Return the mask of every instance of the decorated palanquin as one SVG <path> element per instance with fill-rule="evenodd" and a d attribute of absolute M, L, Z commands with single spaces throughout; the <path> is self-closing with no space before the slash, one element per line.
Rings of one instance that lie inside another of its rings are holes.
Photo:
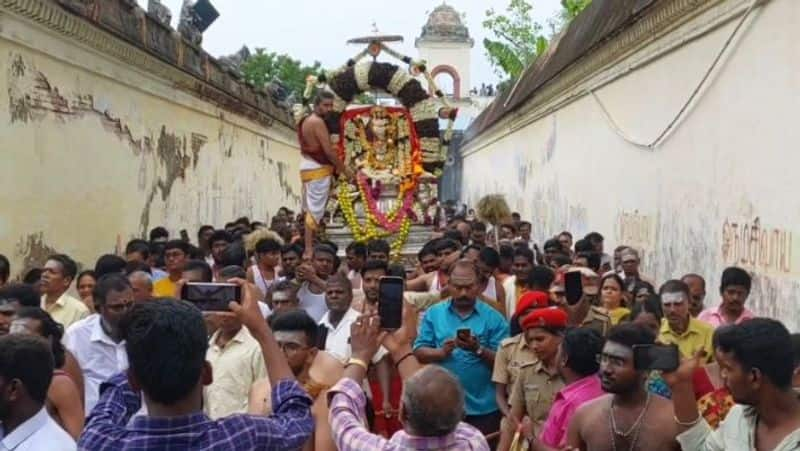
<path fill-rule="evenodd" d="M 334 93 L 334 111 L 325 120 L 339 157 L 356 175 L 354 180 L 339 179 L 327 205 L 326 234 L 343 249 L 351 241 L 366 242 L 380 237 L 390 242 L 392 258 L 409 264 L 423 243 L 429 239 L 437 210 L 437 184 L 443 168 L 448 144 L 457 110 L 450 107 L 425 67 L 425 63 L 398 54 L 383 43 L 395 37 L 371 37 L 349 41 L 368 43 L 365 50 L 336 71 L 309 78 L 303 102 L 307 104 L 315 87 Z M 350 105 L 358 96 L 364 92 L 389 93 L 399 102 L 400 106 L 370 105 Z M 409 65 L 407 71 L 393 64 L 375 60 L 382 50 Z M 440 119 L 449 121 L 444 135 L 440 130 Z M 420 78 L 428 83 L 427 89 L 422 86 Z"/>

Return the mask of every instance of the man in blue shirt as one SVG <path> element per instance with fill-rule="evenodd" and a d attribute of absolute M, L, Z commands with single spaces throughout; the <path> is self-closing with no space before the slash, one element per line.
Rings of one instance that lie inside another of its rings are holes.
<path fill-rule="evenodd" d="M 480 290 L 478 282 L 478 270 L 474 263 L 468 260 L 460 260 L 452 266 L 447 287 L 451 299 L 438 303 L 426 311 L 414 347 L 414 353 L 420 362 L 438 364 L 452 372 L 459 380 L 464 389 L 466 397 L 466 417 L 464 421 L 474 426 L 486 435 L 498 431 L 501 418 L 495 399 L 495 388 L 490 380 L 496 351 L 501 341 L 509 335 L 509 326 L 504 317 L 493 308 L 476 300 Z"/>
<path fill-rule="evenodd" d="M 258 307 L 252 288 L 240 279 L 244 297 L 242 304 L 230 303 L 233 313 L 249 330 L 251 335 L 260 345 L 272 388 L 272 416 L 234 415 L 216 420 L 209 419 L 202 411 L 203 388 L 212 382 L 212 368 L 205 359 L 208 343 L 202 313 L 189 302 L 166 299 L 137 305 L 126 317 L 121 326 L 129 363 L 128 372 L 117 374 L 100 386 L 100 400 L 92 411 L 78 445 L 81 450 L 104 451 L 147 450 L 181 450 L 206 451 L 221 449 L 239 451 L 300 449 L 312 434 L 313 422 L 310 412 L 311 401 L 296 380 Z M 135 417 L 129 426 L 129 420 L 140 409 L 142 393 L 149 415 Z"/>

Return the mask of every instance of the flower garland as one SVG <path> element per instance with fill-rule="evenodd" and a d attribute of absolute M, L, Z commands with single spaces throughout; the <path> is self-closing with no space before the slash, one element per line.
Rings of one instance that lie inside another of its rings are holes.
<path fill-rule="evenodd" d="M 344 217 L 353 235 L 355 241 L 364 243 L 371 240 L 383 238 L 388 236 L 392 233 L 385 231 L 379 231 L 376 227 L 376 221 L 373 215 L 367 211 L 365 224 L 360 224 L 356 216 L 352 200 L 350 197 L 349 184 L 343 182 L 338 185 L 338 200 Z M 390 253 L 392 258 L 396 259 L 400 257 L 404 245 L 410 232 L 411 224 L 411 218 L 406 214 L 404 218 L 401 222 L 397 230 L 397 235 L 390 245 Z"/>
<path fill-rule="evenodd" d="M 363 173 L 359 172 L 357 176 L 357 181 L 362 200 L 364 201 L 365 207 L 370 219 L 385 230 L 391 233 L 397 233 L 400 229 L 404 220 L 408 217 L 408 214 L 414 203 L 414 192 L 401 189 L 398 196 L 399 203 L 391 209 L 387 216 L 378 209 L 377 202 L 370 187 L 369 187 L 367 178 Z"/>

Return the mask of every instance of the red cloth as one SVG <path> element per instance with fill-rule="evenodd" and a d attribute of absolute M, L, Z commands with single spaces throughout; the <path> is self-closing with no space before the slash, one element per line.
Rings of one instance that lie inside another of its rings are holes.
<path fill-rule="evenodd" d="M 716 389 L 711 381 L 705 368 L 703 367 L 699 367 L 694 371 L 693 378 L 693 382 L 695 397 L 696 400 L 698 400 L 703 396 L 707 394 L 715 391 Z"/>
<path fill-rule="evenodd" d="M 557 307 L 550 307 L 546 308 L 539 308 L 534 310 L 522 319 L 521 324 L 523 330 L 536 327 L 563 328 L 567 327 L 568 316 L 566 312 Z"/>
<path fill-rule="evenodd" d="M 549 306 L 549 293 L 542 291 L 526 291 L 520 297 L 517 303 L 517 305 L 514 315 L 519 316 L 526 310 L 533 308 L 540 308 Z"/>
<path fill-rule="evenodd" d="M 370 378 L 369 382 L 373 398 L 373 408 L 375 411 L 374 432 L 383 436 L 389 438 L 396 432 L 402 429 L 402 425 L 399 420 L 398 415 L 400 401 L 402 389 L 402 380 L 396 370 L 393 370 L 390 386 L 390 403 L 392 407 L 391 417 L 387 419 L 383 413 L 383 397 L 378 380 Z"/>

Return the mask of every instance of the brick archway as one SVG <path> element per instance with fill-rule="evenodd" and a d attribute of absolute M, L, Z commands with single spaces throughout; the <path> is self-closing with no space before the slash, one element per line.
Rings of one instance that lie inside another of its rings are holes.
<path fill-rule="evenodd" d="M 436 76 L 441 73 L 446 73 L 453 78 L 453 96 L 457 101 L 460 97 L 460 87 L 461 81 L 458 72 L 454 67 L 449 65 L 443 64 L 435 67 L 431 72 L 431 77 L 435 79 Z"/>

